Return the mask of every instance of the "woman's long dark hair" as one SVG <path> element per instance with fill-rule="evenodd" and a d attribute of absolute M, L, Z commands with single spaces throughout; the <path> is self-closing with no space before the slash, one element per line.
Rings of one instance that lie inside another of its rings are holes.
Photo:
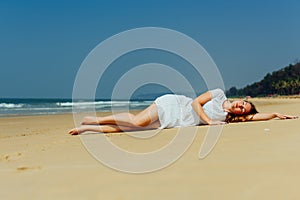
<path fill-rule="evenodd" d="M 232 113 L 228 113 L 226 117 L 225 122 L 229 123 L 240 122 L 251 121 L 253 117 L 257 112 L 258 114 L 258 112 L 254 104 L 251 102 L 244 100 L 246 102 L 250 104 L 251 105 L 251 109 L 249 113 L 241 115 L 234 114 Z"/>

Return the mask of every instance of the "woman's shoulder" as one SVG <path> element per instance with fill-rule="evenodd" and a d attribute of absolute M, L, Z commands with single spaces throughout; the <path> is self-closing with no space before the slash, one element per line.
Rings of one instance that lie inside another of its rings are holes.
<path fill-rule="evenodd" d="M 189 101 L 193 99 L 190 97 L 184 96 L 186 95 L 176 94 L 166 94 L 161 96 L 155 99 L 157 100 L 155 101 L 160 100 L 169 100 L 184 101 Z"/>
<path fill-rule="evenodd" d="M 212 97 L 213 98 L 223 96 L 225 97 L 225 94 L 223 90 L 219 88 L 215 88 L 217 89 L 213 89 L 209 91 L 211 93 Z"/>

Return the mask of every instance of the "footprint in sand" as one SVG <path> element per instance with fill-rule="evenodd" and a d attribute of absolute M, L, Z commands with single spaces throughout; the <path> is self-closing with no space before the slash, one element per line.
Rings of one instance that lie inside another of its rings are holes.
<path fill-rule="evenodd" d="M 5 156 L 0 156 L 0 160 L 4 160 L 8 162 L 11 161 L 17 160 L 22 157 L 22 153 L 20 152 L 16 152 L 18 153 L 9 154 L 3 155 Z"/>
<path fill-rule="evenodd" d="M 31 170 L 40 170 L 41 168 L 41 166 L 19 166 L 21 167 L 17 167 L 16 170 L 20 172 Z"/>

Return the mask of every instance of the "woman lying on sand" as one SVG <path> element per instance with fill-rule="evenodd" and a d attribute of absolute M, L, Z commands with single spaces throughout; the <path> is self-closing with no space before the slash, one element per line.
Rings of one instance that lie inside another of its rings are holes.
<path fill-rule="evenodd" d="M 231 102 L 227 99 L 224 93 L 221 89 L 214 89 L 202 94 L 195 99 L 194 100 L 188 97 L 181 95 L 165 95 L 158 98 L 147 108 L 136 115 L 129 113 L 120 113 L 108 116 L 100 117 L 85 117 L 82 122 L 80 127 L 75 128 L 69 131 L 69 134 L 74 135 L 80 134 L 86 131 L 100 132 L 107 133 L 139 130 L 154 129 L 158 129 L 177 127 L 193 126 L 202 124 L 215 125 L 236 122 L 268 120 L 275 118 L 286 119 L 294 119 L 298 117 L 294 116 L 291 116 L 278 113 L 258 113 L 254 105 L 250 102 L 243 100 L 239 100 Z"/>

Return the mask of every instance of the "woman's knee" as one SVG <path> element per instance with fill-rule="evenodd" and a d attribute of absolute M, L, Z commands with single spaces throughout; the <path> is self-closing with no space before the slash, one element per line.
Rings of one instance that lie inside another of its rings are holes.
<path fill-rule="evenodd" d="M 97 124 L 97 117 L 88 116 L 84 116 L 86 117 L 83 117 L 81 124 L 85 125 L 88 124 Z"/>
<path fill-rule="evenodd" d="M 139 127 L 144 127 L 149 125 L 150 123 L 151 125 L 151 119 L 146 119 L 135 116 L 136 117 L 133 117 L 132 121 L 134 126 Z"/>

